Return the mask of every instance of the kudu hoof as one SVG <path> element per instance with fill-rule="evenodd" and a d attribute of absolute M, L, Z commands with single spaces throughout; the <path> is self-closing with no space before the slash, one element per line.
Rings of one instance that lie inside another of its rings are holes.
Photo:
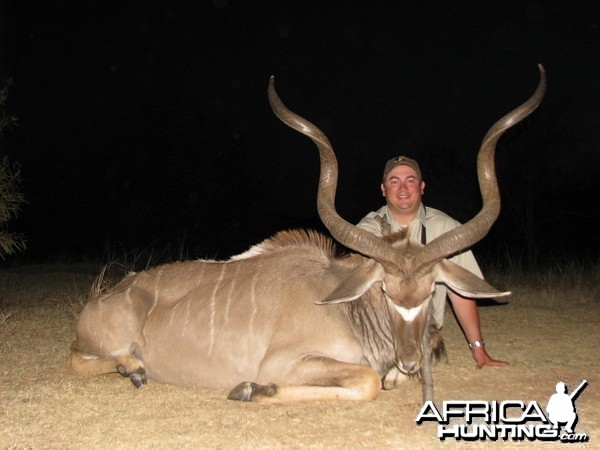
<path fill-rule="evenodd" d="M 120 374 L 125 377 L 129 377 L 133 385 L 137 388 L 139 388 L 147 384 L 147 378 L 144 367 L 138 369 L 134 372 L 130 373 L 126 371 L 125 367 L 121 364 L 117 365 L 117 369 Z"/>
<path fill-rule="evenodd" d="M 275 384 L 261 385 L 251 382 L 242 382 L 231 390 L 227 398 L 231 400 L 248 401 L 252 401 L 256 396 L 271 397 L 277 393 L 277 389 Z"/>

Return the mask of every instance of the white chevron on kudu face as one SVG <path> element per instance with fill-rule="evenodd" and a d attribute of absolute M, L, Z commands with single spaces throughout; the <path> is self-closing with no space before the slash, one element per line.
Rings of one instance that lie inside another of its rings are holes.
<path fill-rule="evenodd" d="M 425 302 L 415 307 L 410 308 L 406 308 L 394 304 L 395 309 L 401 316 L 406 322 L 412 322 L 420 313 L 423 309 L 427 307 Z"/>

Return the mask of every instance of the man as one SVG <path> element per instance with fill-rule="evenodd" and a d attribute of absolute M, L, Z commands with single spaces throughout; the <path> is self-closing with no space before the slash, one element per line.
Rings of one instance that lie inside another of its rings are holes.
<path fill-rule="evenodd" d="M 385 166 L 381 188 L 383 196 L 386 200 L 386 205 L 364 217 L 356 226 L 379 236 L 382 235 L 381 225 L 375 216 L 385 217 L 390 226 L 390 232 L 396 232 L 411 224 L 411 239 L 419 242 L 426 243 L 461 224 L 441 211 L 422 205 L 425 183 L 422 179 L 420 169 L 416 161 L 404 156 L 399 156 L 388 161 Z M 432 300 L 433 308 L 433 316 L 438 328 L 442 328 L 446 295 L 450 299 L 455 313 L 471 350 L 477 369 L 486 365 L 493 366 L 503 366 L 509 363 L 492 359 L 486 351 L 480 328 L 479 316 L 476 301 L 461 296 L 440 284 L 436 284 Z M 456 263 L 482 278 L 482 274 L 471 251 L 465 251 L 451 258 L 452 262 Z"/>

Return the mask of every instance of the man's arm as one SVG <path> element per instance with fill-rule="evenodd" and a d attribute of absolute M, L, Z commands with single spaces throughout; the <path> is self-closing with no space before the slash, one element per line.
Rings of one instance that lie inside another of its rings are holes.
<path fill-rule="evenodd" d="M 449 290 L 448 295 L 452 304 L 456 316 L 468 342 L 482 341 L 479 316 L 477 304 L 475 300 L 469 299 L 461 296 Z M 491 366 L 504 366 L 510 364 L 506 362 L 492 359 L 488 354 L 484 346 L 476 346 L 471 349 L 473 358 L 475 359 L 477 368 L 481 368 L 486 365 Z"/>

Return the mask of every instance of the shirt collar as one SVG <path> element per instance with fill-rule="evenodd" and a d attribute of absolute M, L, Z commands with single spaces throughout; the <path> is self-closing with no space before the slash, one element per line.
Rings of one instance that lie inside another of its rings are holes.
<path fill-rule="evenodd" d="M 390 224 L 392 232 L 396 232 L 401 230 L 404 226 L 397 221 L 387 205 L 385 205 L 385 213 L 387 217 L 388 223 Z M 426 226 L 426 210 L 423 204 L 421 203 L 418 210 L 417 214 L 412 222 L 413 225 L 416 221 L 420 226 Z"/>

